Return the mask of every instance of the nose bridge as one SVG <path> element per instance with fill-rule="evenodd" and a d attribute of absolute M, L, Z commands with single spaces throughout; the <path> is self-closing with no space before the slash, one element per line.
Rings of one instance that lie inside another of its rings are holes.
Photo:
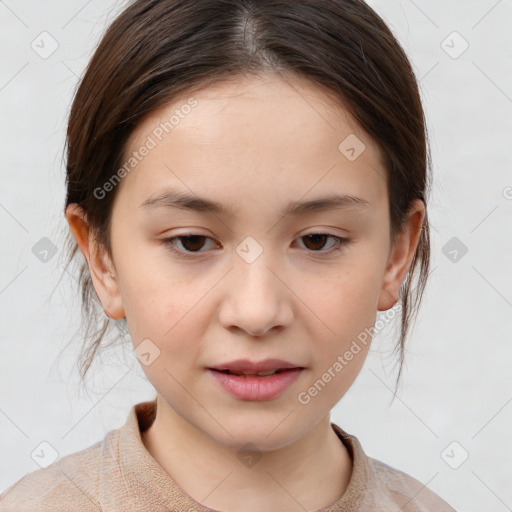
<path fill-rule="evenodd" d="M 226 326 L 236 326 L 254 335 L 263 333 L 278 325 L 282 326 L 291 320 L 291 310 L 288 300 L 287 289 L 276 275 L 279 271 L 280 266 L 276 259 L 276 255 L 268 248 L 259 243 L 252 237 L 247 237 L 239 245 L 234 256 L 229 288 L 221 319 Z"/>
<path fill-rule="evenodd" d="M 262 243 L 258 242 L 255 238 L 248 236 L 237 247 L 234 262 L 237 288 L 244 294 L 249 293 L 254 300 L 260 300 L 266 298 L 270 301 L 274 300 L 274 294 L 280 286 L 279 283 L 271 269 L 278 266 L 275 253 L 269 248 L 267 243 L 265 248 Z"/>

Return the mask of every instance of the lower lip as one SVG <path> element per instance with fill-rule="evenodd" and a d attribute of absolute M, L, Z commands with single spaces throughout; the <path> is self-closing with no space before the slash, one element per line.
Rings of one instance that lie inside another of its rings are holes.
<path fill-rule="evenodd" d="M 227 392 L 238 399 L 252 401 L 261 401 L 274 399 L 280 395 L 297 380 L 302 371 L 301 367 L 288 370 L 285 370 L 277 374 L 266 376 L 260 376 L 254 375 L 246 376 L 229 374 L 214 370 L 208 369 L 209 372 L 223 388 Z"/>

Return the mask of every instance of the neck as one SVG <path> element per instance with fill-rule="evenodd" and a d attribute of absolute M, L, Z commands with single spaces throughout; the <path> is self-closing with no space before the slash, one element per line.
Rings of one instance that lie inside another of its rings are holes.
<path fill-rule="evenodd" d="M 141 436 L 145 447 L 162 468 L 193 498 L 205 506 L 222 512 L 259 512 L 263 509 L 269 512 L 316 510 L 329 506 L 341 497 L 348 485 L 352 469 L 352 463 L 349 453 L 330 425 L 330 416 L 326 416 L 299 440 L 281 449 L 253 455 L 260 460 L 246 458 L 247 463 L 241 463 L 237 451 L 220 444 L 187 422 L 168 407 L 164 411 L 161 399 L 157 398 L 158 403 L 155 421 Z M 192 457 L 197 452 L 201 457 Z"/>

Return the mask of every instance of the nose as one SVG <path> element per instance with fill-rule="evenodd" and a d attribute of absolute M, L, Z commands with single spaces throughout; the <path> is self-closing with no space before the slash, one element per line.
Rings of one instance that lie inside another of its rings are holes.
<path fill-rule="evenodd" d="M 237 255 L 234 259 L 234 267 L 225 280 L 219 318 L 223 327 L 229 330 L 240 330 L 254 337 L 267 336 L 272 330 L 279 331 L 293 323 L 293 295 L 286 283 L 286 277 L 270 253 L 263 252 L 256 260 L 249 263 Z"/>

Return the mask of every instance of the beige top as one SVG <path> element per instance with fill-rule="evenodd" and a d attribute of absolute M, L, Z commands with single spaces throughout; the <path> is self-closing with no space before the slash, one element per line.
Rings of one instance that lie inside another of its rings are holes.
<path fill-rule="evenodd" d="M 132 406 L 125 425 L 107 433 L 104 439 L 89 447 L 61 458 L 46 468 L 29 473 L 5 490 L 0 496 L 0 512 L 59 512 L 112 511 L 127 512 L 144 511 L 217 512 L 200 504 L 185 492 L 163 469 L 145 448 L 140 433 L 150 426 L 156 416 L 156 399 Z M 353 463 L 352 475 L 345 493 L 334 503 L 317 512 L 456 512 L 452 508 L 416 479 L 366 455 L 356 437 L 348 434 L 335 424 L 330 424 L 350 453 Z"/>

